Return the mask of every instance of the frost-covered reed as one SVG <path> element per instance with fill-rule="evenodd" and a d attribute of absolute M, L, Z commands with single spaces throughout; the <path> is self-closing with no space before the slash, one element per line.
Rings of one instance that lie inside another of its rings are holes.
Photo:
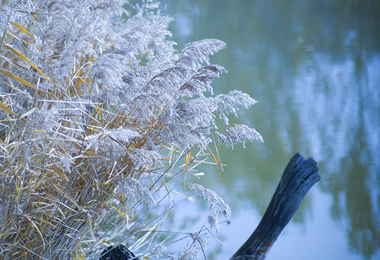
<path fill-rule="evenodd" d="M 225 72 L 223 67 L 209 63 L 209 56 L 226 46 L 221 40 L 207 39 L 187 44 L 181 52 L 177 51 L 167 28 L 172 19 L 158 11 L 158 3 L 148 0 L 132 5 L 120 0 L 3 0 L 0 12 L 0 259 L 73 259 L 96 258 L 104 245 L 113 242 L 136 242 L 133 246 L 141 256 L 161 256 L 165 254 L 182 259 L 198 257 L 205 244 L 200 232 L 188 234 L 194 241 L 180 253 L 166 252 L 165 240 L 157 236 L 158 227 L 164 222 L 175 203 L 160 210 L 165 199 L 170 200 L 177 183 L 186 183 L 186 174 L 195 173 L 195 166 L 207 159 L 216 164 L 221 164 L 208 147 L 214 136 L 219 141 L 230 147 L 239 142 L 262 138 L 255 130 L 246 126 L 228 126 L 228 114 L 235 114 L 239 107 L 250 108 L 256 101 L 240 91 L 214 96 L 211 82 Z M 212 203 L 208 226 L 218 229 L 218 216 L 229 217 L 229 207 L 213 192 L 196 184 L 189 185 Z M 220 131 L 217 126 L 218 117 L 227 124 Z M 137 214 L 146 216 L 138 223 L 133 216 Z M 143 211 L 143 207 L 149 207 L 150 211 Z"/>

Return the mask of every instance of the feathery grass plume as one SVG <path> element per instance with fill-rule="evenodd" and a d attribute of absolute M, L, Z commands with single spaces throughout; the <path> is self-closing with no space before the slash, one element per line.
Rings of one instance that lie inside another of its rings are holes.
<path fill-rule="evenodd" d="M 199 69 L 203 63 L 209 64 L 209 56 L 213 54 L 223 48 L 226 44 L 220 40 L 208 39 L 203 40 L 186 44 L 185 48 L 183 49 L 181 54 L 175 64 L 193 68 Z"/>
<path fill-rule="evenodd" d="M 248 141 L 258 140 L 262 142 L 264 141 L 262 137 L 256 130 L 245 125 L 240 125 L 234 124 L 236 125 L 226 127 L 225 129 L 225 133 L 222 133 L 218 131 L 214 131 L 217 138 L 218 143 L 222 142 L 224 144 L 228 147 L 232 147 L 231 148 L 238 143 L 242 143 L 244 148 L 245 147 L 245 143 Z"/>
<path fill-rule="evenodd" d="M 208 217 L 208 225 L 209 223 L 211 229 L 213 229 L 214 228 L 217 233 L 219 230 L 219 224 L 217 220 L 218 217 L 224 217 L 228 221 L 231 214 L 231 210 L 229 206 L 225 203 L 223 199 L 218 196 L 215 192 L 202 186 L 198 184 L 193 183 L 188 185 L 190 189 L 191 189 L 200 193 L 203 198 L 211 203 L 210 206 L 210 214 Z"/>
<path fill-rule="evenodd" d="M 115 180 L 117 183 L 117 187 L 128 199 L 131 203 L 135 203 L 139 201 L 139 200 L 143 200 L 143 201 L 155 204 L 155 202 L 152 196 L 149 191 L 142 183 L 137 180 L 133 178 L 120 178 Z"/>
<path fill-rule="evenodd" d="M 0 8 L 0 252 L 0 259 L 71 259 L 98 258 L 103 246 L 112 243 L 134 243 L 131 249 L 142 254 L 160 255 L 169 244 L 158 230 L 171 218 L 171 209 L 176 206 L 175 197 L 181 193 L 176 191 L 177 183 L 185 182 L 187 173 L 199 177 L 195 167 L 210 159 L 221 166 L 207 146 L 212 140 L 211 135 L 216 135 L 218 140 L 231 147 L 237 143 L 262 138 L 256 131 L 245 126 L 228 126 L 228 115 L 233 114 L 241 107 L 248 108 L 256 102 L 246 94 L 236 91 L 214 97 L 211 82 L 227 71 L 222 66 L 210 64 L 209 56 L 226 46 L 221 40 L 207 39 L 187 44 L 179 54 L 167 28 L 172 19 L 157 10 L 158 3 L 152 0 L 141 0 L 140 4 L 129 5 L 127 1 L 103 0 L 61 1 L 41 0 L 4 1 Z M 213 192 L 195 184 L 190 186 L 212 203 L 209 225 L 217 230 L 217 217 L 230 215 L 229 207 Z M 200 246 L 193 251 L 189 248 L 178 257 L 195 256 L 204 249 L 203 237 L 197 236 L 192 243 Z M 223 133 L 217 131 L 215 116 L 219 116 L 227 125 Z"/>

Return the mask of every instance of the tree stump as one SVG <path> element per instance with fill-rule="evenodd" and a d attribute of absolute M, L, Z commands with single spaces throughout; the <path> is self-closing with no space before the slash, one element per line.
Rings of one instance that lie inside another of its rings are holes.
<path fill-rule="evenodd" d="M 108 247 L 103 251 L 99 260 L 130 260 L 134 259 L 139 260 L 128 248 L 121 244 L 120 245 L 113 247 L 115 246 L 110 246 Z"/>
<path fill-rule="evenodd" d="M 260 260 L 265 258 L 266 254 L 275 242 L 282 231 L 288 223 L 298 208 L 302 200 L 311 187 L 320 180 L 319 169 L 316 162 L 311 158 L 306 160 L 299 152 L 292 157 L 284 171 L 279 184 L 265 213 L 257 228 L 253 233 L 237 252 L 232 256 L 230 260 Z"/>

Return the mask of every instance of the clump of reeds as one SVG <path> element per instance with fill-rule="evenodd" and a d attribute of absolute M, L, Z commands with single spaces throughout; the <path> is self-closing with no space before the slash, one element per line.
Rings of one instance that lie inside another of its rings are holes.
<path fill-rule="evenodd" d="M 183 181 L 192 164 L 199 164 L 205 150 L 216 164 L 220 164 L 208 148 L 212 135 L 229 146 L 261 137 L 254 129 L 244 126 L 228 126 L 227 114 L 235 114 L 239 106 L 247 108 L 256 102 L 247 95 L 236 90 L 224 95 L 213 96 L 211 81 L 225 71 L 224 67 L 209 64 L 209 56 L 225 46 L 223 42 L 211 39 L 190 43 L 179 53 L 173 47 L 175 43 L 167 39 L 171 34 L 166 28 L 171 19 L 157 11 L 157 3 L 148 0 L 129 8 L 122 8 L 124 1 L 81 1 L 22 0 L 18 1 L 2 1 L 0 8 L 0 217 L 0 259 L 83 259 L 87 253 L 99 252 L 95 247 L 117 236 L 119 231 L 112 231 L 118 220 L 108 214 L 120 213 L 119 218 L 130 219 L 128 211 L 142 201 L 156 206 L 163 186 L 169 194 L 168 181 Z M 217 228 L 215 217 L 230 213 L 216 208 L 209 220 Z M 216 129 L 215 115 L 227 122 L 224 131 Z M 165 246 L 158 244 L 150 254 L 160 254 Z M 172 170 L 182 159 L 183 164 L 174 175 Z M 199 186 L 192 186 L 213 202 Z M 101 231 L 100 225 L 106 226 L 108 231 Z"/>

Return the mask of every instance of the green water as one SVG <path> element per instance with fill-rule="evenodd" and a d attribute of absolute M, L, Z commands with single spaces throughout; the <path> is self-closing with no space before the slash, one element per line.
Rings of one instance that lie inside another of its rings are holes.
<path fill-rule="evenodd" d="M 215 190 L 232 207 L 231 225 L 221 225 L 219 237 L 224 246 L 215 251 L 209 250 L 209 259 L 228 259 L 250 235 L 264 212 L 287 162 L 297 152 L 315 159 L 318 163 L 322 180 L 307 195 L 298 211 L 273 247 L 267 259 L 380 259 L 380 39 L 380 1 L 340 0 L 323 1 L 235 0 L 174 0 L 161 2 L 167 5 L 166 13 L 175 18 L 170 28 L 180 50 L 187 42 L 208 38 L 216 38 L 225 41 L 229 47 L 213 56 L 212 62 L 224 66 L 229 72 L 213 83 L 216 95 L 239 88 L 260 102 L 247 111 L 240 111 L 239 116 L 233 123 L 243 123 L 253 127 L 263 135 L 265 143 L 251 142 L 244 150 L 240 145 L 232 151 L 221 147 L 219 151 L 222 163 L 226 164 L 223 180 L 219 169 L 211 169 L 199 183 Z M 177 217 L 187 217 L 195 212 L 202 216 L 207 214 L 207 208 L 189 206 L 189 212 L 179 213 Z"/>

